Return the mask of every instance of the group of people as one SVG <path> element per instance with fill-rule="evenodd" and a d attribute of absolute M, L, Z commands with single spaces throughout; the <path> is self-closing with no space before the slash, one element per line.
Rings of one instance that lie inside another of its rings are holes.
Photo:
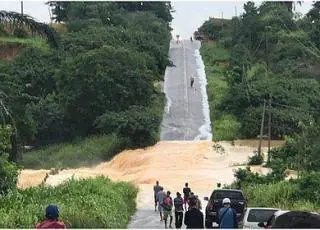
<path fill-rule="evenodd" d="M 180 192 L 176 192 L 176 198 L 172 199 L 170 191 L 164 192 L 164 188 L 159 185 L 159 181 L 157 181 L 153 188 L 154 192 L 155 210 L 157 212 L 157 207 L 160 214 L 160 221 L 164 220 L 165 228 L 168 228 L 168 218 L 170 218 L 169 223 L 169 228 L 172 228 L 173 216 L 172 212 L 174 207 L 175 225 L 176 229 L 181 228 L 183 221 L 183 216 L 184 214 L 184 223 L 188 228 L 204 228 L 204 220 L 203 213 L 200 211 L 202 208 L 201 202 L 198 196 L 194 194 L 188 184 L 189 183 L 185 183 L 185 187 L 183 189 L 183 198 Z M 185 216 L 184 211 L 186 211 Z"/>

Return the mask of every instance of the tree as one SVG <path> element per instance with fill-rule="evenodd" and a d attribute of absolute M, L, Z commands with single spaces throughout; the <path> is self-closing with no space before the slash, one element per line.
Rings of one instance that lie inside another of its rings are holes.
<path fill-rule="evenodd" d="M 53 46 L 53 47 L 57 47 L 58 46 L 57 35 L 54 29 L 46 24 L 37 22 L 31 16 L 25 15 L 26 14 L 22 15 L 21 14 L 16 12 L 0 11 L 0 24 L 9 25 L 10 25 L 14 28 L 26 28 L 30 30 L 33 34 L 35 34 L 39 35 L 47 40 L 49 44 Z"/>

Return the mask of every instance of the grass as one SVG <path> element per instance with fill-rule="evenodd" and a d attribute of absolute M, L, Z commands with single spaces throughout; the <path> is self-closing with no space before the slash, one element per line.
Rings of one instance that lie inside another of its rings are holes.
<path fill-rule="evenodd" d="M 0 37 L 0 45 L 3 44 L 16 44 L 30 46 L 38 48 L 49 49 L 49 47 L 46 41 L 46 40 L 43 39 L 39 37 L 30 38 L 26 38 L 8 37 L 2 37 L 4 36 Z"/>
<path fill-rule="evenodd" d="M 38 169 L 63 168 L 75 168 L 83 166 L 88 166 L 96 164 L 102 161 L 111 159 L 115 154 L 123 150 L 123 143 L 117 137 L 108 135 L 98 136 L 88 137 L 82 140 L 79 140 L 72 143 L 64 143 L 52 145 L 38 150 L 28 152 L 23 155 L 23 159 L 22 164 L 25 168 Z"/>
<path fill-rule="evenodd" d="M 96 178 L 77 181 L 71 180 L 64 184 L 54 187 L 48 187 L 40 186 L 12 192 L 5 196 L 0 196 L 0 228 L 34 228 L 37 222 L 43 220 L 45 207 L 49 204 L 57 204 L 60 210 L 60 219 L 65 222 L 68 228 L 125 228 L 136 209 L 136 200 L 138 189 L 131 184 L 123 182 L 115 183 L 104 177 L 98 177 Z"/>
<path fill-rule="evenodd" d="M 258 184 L 246 186 L 242 188 L 249 202 L 248 206 L 255 207 L 272 207 L 279 208 L 285 210 L 292 210 L 313 211 L 320 211 L 320 204 L 312 203 L 303 199 L 299 199 L 295 194 L 297 188 L 296 184 L 292 183 L 288 181 L 280 181 L 282 182 L 267 184 Z"/>
<path fill-rule="evenodd" d="M 224 68 L 226 67 L 219 66 L 219 62 L 228 62 L 229 54 L 227 50 L 221 47 L 216 43 L 204 43 L 201 48 L 201 54 L 204 61 L 207 80 L 207 88 L 208 98 L 210 110 L 210 117 L 212 126 L 213 134 L 213 141 L 228 140 L 232 140 L 236 139 L 240 125 L 235 116 L 226 112 L 221 110 L 220 107 L 222 103 L 224 98 L 228 92 L 228 85 L 224 77 Z"/>

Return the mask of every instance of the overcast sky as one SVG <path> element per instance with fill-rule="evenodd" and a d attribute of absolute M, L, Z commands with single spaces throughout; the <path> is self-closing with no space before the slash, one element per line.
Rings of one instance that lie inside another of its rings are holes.
<path fill-rule="evenodd" d="M 173 15 L 174 19 L 172 23 L 172 27 L 173 29 L 172 33 L 174 37 L 177 33 L 183 38 L 189 38 L 198 27 L 202 25 L 202 23 L 210 17 L 222 18 L 230 18 L 236 14 L 239 15 L 243 12 L 243 5 L 246 1 L 173 1 L 172 5 L 173 5 L 175 12 Z M 49 9 L 47 5 L 45 5 L 45 1 L 24 1 L 24 12 L 34 17 L 39 21 L 44 22 L 49 22 L 50 20 Z M 0 10 L 16 11 L 20 13 L 20 1 L 4 1 L 0 0 Z M 304 1 L 303 6 L 296 5 L 296 11 L 300 12 L 304 14 L 311 8 L 312 1 Z M 258 6 L 261 1 L 256 1 Z"/>

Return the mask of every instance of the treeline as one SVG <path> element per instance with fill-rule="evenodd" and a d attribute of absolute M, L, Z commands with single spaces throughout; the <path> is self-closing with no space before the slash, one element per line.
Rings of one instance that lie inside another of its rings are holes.
<path fill-rule="evenodd" d="M 234 126 L 232 135 L 228 135 L 229 138 L 253 138 L 259 135 L 264 100 L 268 108 L 269 98 L 271 102 L 271 107 L 267 109 L 266 115 L 271 111 L 272 121 L 272 127 L 271 132 L 272 138 L 282 138 L 302 132 L 302 124 L 306 125 L 319 126 L 320 104 L 320 87 L 319 83 L 320 75 L 320 46 L 319 42 L 320 22 L 319 14 L 320 6 L 319 2 L 314 3 L 308 14 L 303 17 L 298 14 L 293 14 L 288 6 L 280 2 L 264 2 L 258 7 L 252 2 L 246 2 L 244 6 L 244 13 L 239 17 L 235 17 L 230 20 L 210 19 L 199 28 L 196 35 L 201 34 L 204 39 L 216 41 L 215 46 L 209 53 L 207 47 L 211 44 L 204 44 L 203 49 L 208 60 L 215 59 L 211 65 L 218 67 L 220 62 L 225 61 L 226 67 L 212 72 L 221 75 L 221 79 L 228 85 L 223 88 L 224 93 L 221 97 L 211 98 L 211 100 L 219 99 L 219 103 L 215 108 L 217 114 L 213 114 L 213 126 L 218 126 L 222 116 L 230 115 L 228 122 Z M 224 55 L 222 60 L 214 52 L 221 49 L 227 51 L 229 55 Z M 266 116 L 263 134 L 267 134 L 267 124 L 268 120 Z"/>
<path fill-rule="evenodd" d="M 25 145 L 33 145 L 40 146 L 60 142 L 70 141 L 76 138 L 97 134 L 113 134 L 118 137 L 121 148 L 146 146 L 157 142 L 164 103 L 164 97 L 161 91 L 159 81 L 163 80 L 164 71 L 169 61 L 167 57 L 171 36 L 169 23 L 172 19 L 170 2 L 49 2 L 55 20 L 68 29 L 65 33 L 59 33 L 58 48 L 25 48 L 11 61 L 0 64 L 0 77 L 1 81 L 0 90 L 5 96 L 1 98 L 9 115 L 5 117 L 6 123 L 16 125 L 20 142 Z"/>

